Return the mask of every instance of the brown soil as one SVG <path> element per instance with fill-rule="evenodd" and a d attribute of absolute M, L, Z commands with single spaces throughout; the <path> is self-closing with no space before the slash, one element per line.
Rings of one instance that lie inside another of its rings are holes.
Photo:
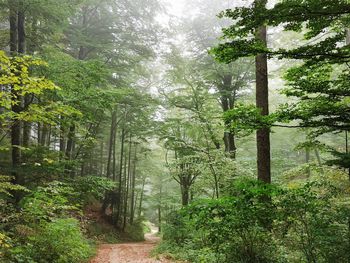
<path fill-rule="evenodd" d="M 144 263 L 170 263 L 173 262 L 166 259 L 157 259 L 149 257 L 152 250 L 160 240 L 159 237 L 156 237 L 155 234 L 145 234 L 146 241 L 137 243 L 110 244 L 104 244 L 99 247 L 97 255 L 90 263 Z"/>

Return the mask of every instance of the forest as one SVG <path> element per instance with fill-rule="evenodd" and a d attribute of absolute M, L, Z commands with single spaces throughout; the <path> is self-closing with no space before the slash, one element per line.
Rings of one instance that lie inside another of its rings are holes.
<path fill-rule="evenodd" d="M 0 0 L 0 263 L 112 263 L 135 262 L 255 263 L 350 263 L 350 0 L 344 0 Z"/>

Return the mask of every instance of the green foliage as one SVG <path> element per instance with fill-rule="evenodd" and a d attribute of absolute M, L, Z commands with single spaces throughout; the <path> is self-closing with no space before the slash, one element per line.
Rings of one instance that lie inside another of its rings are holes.
<path fill-rule="evenodd" d="M 224 120 L 229 129 L 233 131 L 236 135 L 246 136 L 261 128 L 267 127 L 271 127 L 271 125 L 275 122 L 274 115 L 265 116 L 267 115 L 261 115 L 261 110 L 257 108 L 253 105 L 246 105 L 238 104 L 235 108 L 228 111 L 224 113 Z"/>
<path fill-rule="evenodd" d="M 10 196 L 14 195 L 10 192 L 20 191 L 24 191 L 24 192 L 28 191 L 25 187 L 18 185 L 12 184 L 11 181 L 13 181 L 13 178 L 9 176 L 6 176 L 0 175 L 0 195 Z"/>
<path fill-rule="evenodd" d="M 73 192 L 78 194 L 77 199 L 82 205 L 86 204 L 95 199 L 101 201 L 105 197 L 105 193 L 112 190 L 116 188 L 117 184 L 111 180 L 104 177 L 92 176 L 86 176 L 82 177 L 79 177 L 71 181 L 70 185 L 74 188 Z"/>
<path fill-rule="evenodd" d="M 348 229 L 348 215 L 349 207 L 342 189 L 328 179 L 324 178 L 287 189 L 250 180 L 238 180 L 231 187 L 230 197 L 213 200 L 204 200 L 195 202 L 171 216 L 168 220 L 163 233 L 164 243 L 158 248 L 161 253 L 166 252 L 174 255 L 174 257 L 188 260 L 192 262 L 330 262 L 346 262 L 349 256 L 347 248 L 349 242 Z M 207 256 L 201 258 L 202 253 Z"/>
<path fill-rule="evenodd" d="M 78 221 L 70 218 L 71 219 L 56 219 L 51 222 L 48 222 L 40 226 L 33 235 L 29 236 L 29 240 L 26 246 L 13 248 L 11 252 L 12 252 L 15 262 L 33 262 L 44 263 L 49 262 L 58 263 L 85 262 L 91 257 L 93 250 L 91 246 L 81 233 Z M 30 259 L 30 261 L 25 261 Z"/>
<path fill-rule="evenodd" d="M 46 221 L 50 221 L 57 217 L 67 216 L 69 212 L 79 209 L 77 207 L 78 203 L 71 203 L 70 200 L 75 200 L 78 195 L 71 186 L 64 183 L 57 181 L 53 182 L 44 187 L 39 187 L 35 190 L 29 195 L 23 198 L 21 202 L 21 206 L 25 215 L 24 219 L 28 222 L 33 222 L 35 225 L 38 222 Z"/>
<path fill-rule="evenodd" d="M 145 223 L 144 223 L 142 218 L 137 218 L 139 219 L 135 220 L 133 224 L 129 225 L 126 226 L 125 232 L 128 238 L 129 239 L 133 241 L 144 241 L 145 227 Z"/>

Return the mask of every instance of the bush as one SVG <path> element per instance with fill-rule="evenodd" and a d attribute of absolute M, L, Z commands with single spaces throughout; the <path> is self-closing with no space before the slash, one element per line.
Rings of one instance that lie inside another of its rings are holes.
<path fill-rule="evenodd" d="M 145 232 L 144 231 L 145 226 L 142 219 L 136 219 L 133 224 L 129 225 L 127 225 L 125 231 L 126 235 L 130 240 L 135 241 L 143 241 L 145 240 L 144 237 Z"/>
<path fill-rule="evenodd" d="M 349 249 L 349 224 L 350 212 L 348 199 L 344 194 L 344 186 L 340 189 L 325 180 L 310 182 L 292 189 L 284 189 L 271 185 L 266 185 L 254 180 L 244 180 L 235 182 L 230 191 L 230 197 L 213 200 L 204 200 L 195 202 L 172 215 L 167 221 L 167 225 L 164 229 L 163 237 L 164 241 L 158 248 L 159 252 L 169 253 L 176 258 L 187 260 L 191 262 L 240 262 L 244 263 L 283 262 L 347 262 L 350 257 Z"/>
<path fill-rule="evenodd" d="M 86 239 L 83 236 L 80 230 L 78 221 L 74 219 L 71 218 L 67 219 L 58 219 L 52 222 L 47 223 L 42 226 L 37 233 L 29 238 L 30 245 L 26 247 L 28 254 L 33 258 L 35 262 L 42 263 L 52 262 L 55 263 L 66 263 L 87 261 L 93 253 L 93 249 Z"/>

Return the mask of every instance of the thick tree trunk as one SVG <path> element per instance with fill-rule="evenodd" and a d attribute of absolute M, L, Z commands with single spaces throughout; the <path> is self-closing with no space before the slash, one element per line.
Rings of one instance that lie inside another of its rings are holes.
<path fill-rule="evenodd" d="M 266 183 L 271 183 L 271 175 L 270 136 L 270 128 L 262 128 L 257 131 L 257 163 L 258 179 Z M 264 116 L 269 114 L 268 86 L 268 77 L 267 54 L 260 54 L 256 56 L 256 105 Z M 267 30 L 266 26 L 261 26 L 257 31 L 256 38 L 262 42 L 267 46 Z"/>
<path fill-rule="evenodd" d="M 10 8 L 9 13 L 10 34 L 10 49 L 11 55 L 15 55 L 17 53 L 18 43 L 17 19 L 18 17 L 17 12 L 17 8 L 13 0 L 8 0 L 9 8 Z"/>
<path fill-rule="evenodd" d="M 17 169 L 21 162 L 21 153 L 20 149 L 21 143 L 21 124 L 19 120 L 14 120 L 11 127 L 11 137 L 12 153 L 11 151 L 12 159 L 12 164 L 14 173 L 13 174 L 15 178 L 15 183 L 23 185 L 24 184 L 24 180 L 23 176 L 18 173 Z M 10 0 L 8 1 L 10 10 L 9 14 L 10 34 L 10 51 L 12 56 L 16 55 L 18 46 L 18 30 L 17 26 L 18 14 L 17 9 L 14 3 Z M 11 86 L 11 92 L 13 103 L 11 109 L 15 114 L 21 113 L 21 99 L 17 91 Z M 20 196 L 16 196 L 16 200 L 19 202 Z"/>
<path fill-rule="evenodd" d="M 18 16 L 17 23 L 18 21 L 18 53 L 23 54 L 25 53 L 26 46 L 25 35 L 25 20 L 24 5 L 23 1 L 19 1 Z"/>
<path fill-rule="evenodd" d="M 189 194 L 190 190 L 189 192 L 189 187 L 186 185 L 182 185 L 181 189 L 182 205 L 183 206 L 187 206 L 189 203 L 189 198 L 190 196 Z"/>

